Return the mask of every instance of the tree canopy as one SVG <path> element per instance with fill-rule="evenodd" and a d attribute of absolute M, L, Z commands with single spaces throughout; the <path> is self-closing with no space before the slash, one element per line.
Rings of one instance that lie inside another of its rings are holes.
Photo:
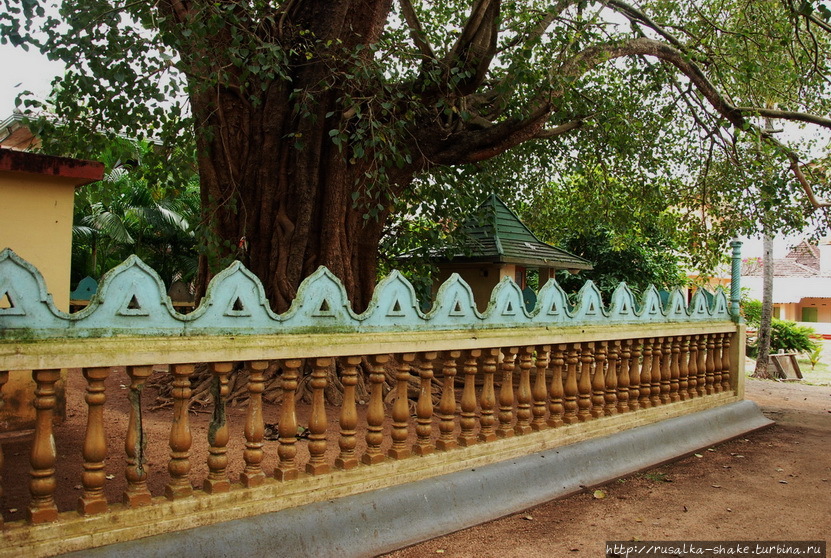
<path fill-rule="evenodd" d="M 574 219 L 604 218 L 635 231 L 656 214 L 669 211 L 691 249 L 706 256 L 732 235 L 766 229 L 797 230 L 809 223 L 827 226 L 825 166 L 800 145 L 767 127 L 787 122 L 830 130 L 828 84 L 830 12 L 825 2 L 780 0 L 611 1 L 405 0 L 240 0 L 129 2 L 125 0 L 64 0 L 57 12 L 34 0 L 4 0 L 0 26 L 4 43 L 35 47 L 68 64 L 48 107 L 73 134 L 53 144 L 80 156 L 95 150 L 87 130 L 107 130 L 137 138 L 154 136 L 179 150 L 158 150 L 163 163 L 149 165 L 160 184 L 175 185 L 179 172 L 195 161 L 200 180 L 202 209 L 202 282 L 231 258 L 240 259 L 261 278 L 276 309 L 286 309 L 300 280 L 324 264 L 342 279 L 357 307 L 367 302 L 376 279 L 378 244 L 403 214 L 447 226 L 492 191 L 519 206 L 544 189 L 566 190 L 577 176 L 593 177 L 572 198 Z"/>

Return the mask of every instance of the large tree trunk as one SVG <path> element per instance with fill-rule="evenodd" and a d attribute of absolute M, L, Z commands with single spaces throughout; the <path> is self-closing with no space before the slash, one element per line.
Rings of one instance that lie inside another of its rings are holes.
<path fill-rule="evenodd" d="M 767 379 L 772 379 L 768 369 L 770 361 L 770 347 L 772 327 L 772 299 L 774 268 L 773 255 L 773 236 L 765 234 L 763 240 L 763 294 L 762 307 L 759 330 L 757 334 L 758 352 L 753 377 Z"/>

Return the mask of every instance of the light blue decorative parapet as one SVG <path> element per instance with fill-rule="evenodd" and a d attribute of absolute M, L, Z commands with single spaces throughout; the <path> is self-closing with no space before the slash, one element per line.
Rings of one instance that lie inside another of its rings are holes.
<path fill-rule="evenodd" d="M 702 291 L 697 291 L 688 305 L 681 291 L 672 292 L 665 306 L 657 289 L 650 288 L 639 301 L 624 283 L 614 291 L 609 307 L 604 306 L 600 292 L 592 282 L 587 282 L 577 295 L 575 305 L 570 304 L 568 296 L 553 279 L 538 292 L 537 303 L 531 312 L 526 310 L 521 289 L 509 278 L 503 279 L 493 291 L 487 308 L 482 313 L 477 309 L 471 289 L 458 275 L 451 276 L 439 289 L 432 310 L 422 313 L 413 286 L 396 270 L 380 282 L 366 311 L 357 315 L 352 309 L 342 283 L 327 269 L 321 268 L 303 281 L 289 310 L 279 315 L 270 310 L 261 281 L 237 261 L 213 278 L 200 305 L 190 314 L 177 313 L 158 274 L 133 255 L 103 277 L 96 293 L 83 311 L 69 314 L 57 310 L 38 270 L 8 248 L 0 252 L 0 301 L 7 302 L 0 310 L 0 338 L 11 339 L 79 338 L 124 335 L 135 336 L 250 335 L 254 334 L 481 329 L 487 328 L 665 323 L 712 321 L 730 321 L 726 294 L 719 289 L 712 297 L 712 306 Z"/>

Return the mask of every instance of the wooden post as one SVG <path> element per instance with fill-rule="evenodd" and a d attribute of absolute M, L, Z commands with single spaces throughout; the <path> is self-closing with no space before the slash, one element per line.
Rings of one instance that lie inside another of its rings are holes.
<path fill-rule="evenodd" d="M 514 418 L 514 404 L 513 373 L 515 369 L 515 362 L 518 351 L 518 347 L 507 347 L 502 350 L 503 359 L 501 365 L 502 374 L 501 383 L 499 394 L 499 425 L 497 429 L 497 435 L 501 438 L 507 438 L 514 435 L 514 431 L 512 425 Z"/>
<path fill-rule="evenodd" d="M 229 439 L 229 430 L 226 411 L 226 401 L 229 391 L 229 376 L 235 365 L 231 362 L 215 362 L 210 365 L 212 376 L 213 416 L 208 432 L 209 455 L 207 461 L 209 471 L 208 476 L 203 483 L 204 491 L 211 494 L 227 492 L 230 490 L 230 482 L 226 471 L 228 463 L 227 446 Z"/>
<path fill-rule="evenodd" d="M 389 360 L 389 355 L 372 355 L 371 360 L 371 372 L 369 376 L 370 388 L 370 397 L 366 417 L 367 424 L 366 441 L 367 446 L 361 460 L 365 464 L 370 465 L 379 463 L 384 461 L 385 457 L 381 451 L 381 445 L 383 441 L 384 407 L 382 390 L 385 377 L 384 366 Z"/>
<path fill-rule="evenodd" d="M 630 348 L 628 362 L 629 360 L 629 396 L 628 405 L 631 411 L 636 411 L 641 408 L 639 399 L 640 393 L 641 361 L 640 363 L 642 340 L 627 340 L 625 346 L 627 350 Z"/>
<path fill-rule="evenodd" d="M 494 384 L 494 376 L 497 369 L 497 358 L 500 352 L 500 349 L 485 349 L 482 363 L 483 379 L 483 384 L 480 402 L 480 424 L 479 441 L 488 442 L 496 440 L 494 409 L 496 404 Z"/>
<path fill-rule="evenodd" d="M 522 435 L 532 432 L 531 423 L 532 414 L 531 409 L 532 397 L 531 388 L 530 371 L 533 366 L 533 358 L 534 346 L 525 346 L 520 349 L 519 367 L 520 369 L 520 375 L 517 396 L 516 424 L 514 427 L 515 434 Z"/>
<path fill-rule="evenodd" d="M 577 412 L 578 408 L 577 398 L 579 391 L 577 377 L 577 367 L 579 360 L 579 353 L 580 347 L 579 343 L 571 344 L 566 359 L 567 368 L 565 384 L 564 385 L 564 413 L 563 420 L 565 424 L 573 424 L 579 421 Z"/>
<path fill-rule="evenodd" d="M 78 512 L 83 515 L 97 514 L 107 511 L 108 507 L 104 492 L 104 486 L 106 479 L 105 462 L 107 453 L 106 440 L 104 428 L 104 405 L 106 401 L 105 382 L 111 370 L 107 367 L 83 368 L 83 374 L 87 382 L 87 392 L 84 399 L 88 407 L 87 422 L 83 450 L 83 456 L 84 460 L 82 478 L 83 492 L 78 502 Z"/>
<path fill-rule="evenodd" d="M 456 361 L 461 355 L 461 351 L 454 350 L 442 352 L 443 360 L 442 374 L 443 380 L 442 394 L 439 405 L 439 438 L 436 443 L 437 449 L 445 451 L 454 449 L 459 446 L 454 436 L 455 432 L 456 399 L 455 392 L 455 377 L 457 373 Z"/>
<path fill-rule="evenodd" d="M 565 411 L 564 404 L 564 395 L 563 370 L 565 362 L 564 354 L 567 348 L 566 344 L 558 344 L 553 349 L 551 362 L 552 366 L 552 374 L 551 383 L 549 389 L 549 414 L 548 425 L 554 427 L 558 427 L 564 424 L 563 416 Z"/>
<path fill-rule="evenodd" d="M 309 437 L 308 448 L 310 457 L 306 467 L 306 472 L 313 475 L 326 474 L 332 469 L 325 459 L 327 444 L 326 434 L 328 422 L 325 405 L 324 392 L 328 382 L 328 375 L 334 360 L 330 357 L 315 358 L 311 377 L 312 399 L 311 415 L 309 421 Z"/>
<path fill-rule="evenodd" d="M 460 408 L 460 434 L 458 438 L 458 442 L 460 446 L 467 447 L 476 443 L 477 439 L 475 434 L 476 418 L 476 409 L 477 405 L 475 387 L 475 376 L 478 370 L 477 362 L 482 353 L 481 349 L 474 349 L 466 351 L 466 358 L 463 366 L 464 382 Z"/>
<path fill-rule="evenodd" d="M 536 347 L 536 357 L 534 363 L 536 371 L 532 393 L 534 402 L 532 411 L 533 417 L 531 426 L 534 431 L 539 431 L 545 428 L 546 424 L 547 391 L 546 378 L 546 372 L 549 366 L 550 360 L 550 345 L 542 345 Z"/>
<path fill-rule="evenodd" d="M 592 402 L 591 398 L 592 392 L 592 371 L 594 344 L 592 341 L 576 345 L 581 347 L 580 360 L 580 376 L 578 380 L 578 411 L 577 415 L 580 422 L 586 422 L 592 418 Z"/>
<path fill-rule="evenodd" d="M 437 358 L 438 352 L 431 351 L 421 353 L 419 370 L 420 384 L 419 397 L 416 406 L 416 431 L 417 439 L 412 451 L 418 455 L 426 455 L 432 453 L 435 449 L 432 442 L 432 428 L 433 408 L 432 397 L 433 361 Z"/>
<path fill-rule="evenodd" d="M 618 357 L 617 398 L 616 408 L 618 413 L 624 413 L 630 411 L 629 403 L 630 391 L 629 387 L 630 383 L 630 375 L 631 347 L 632 340 L 626 339 L 621 341 L 615 341 L 610 356 L 614 354 Z"/>
<path fill-rule="evenodd" d="M 32 375 L 36 386 L 33 404 L 36 410 L 35 430 L 30 457 L 30 485 L 31 501 L 27 516 L 30 523 L 38 524 L 57 520 L 58 512 L 53 496 L 56 487 L 55 466 L 57 457 L 52 426 L 56 401 L 55 384 L 60 377 L 60 369 L 48 369 L 44 370 L 33 370 Z"/>
<path fill-rule="evenodd" d="M 189 455 L 192 442 L 189 420 L 189 409 L 191 394 L 190 377 L 194 370 L 194 364 L 172 364 L 171 369 L 174 376 L 172 394 L 174 402 L 173 411 L 173 419 L 169 441 L 170 453 L 170 459 L 168 465 L 170 480 L 165 489 L 165 496 L 171 500 L 190 496 L 193 490 L 189 477 L 191 467 Z"/>
<path fill-rule="evenodd" d="M 341 382 L 344 386 L 343 401 L 340 418 L 340 436 L 339 441 L 340 453 L 335 462 L 336 467 L 343 470 L 348 470 L 354 468 L 358 465 L 358 461 L 355 450 L 357 443 L 356 433 L 357 421 L 357 411 L 355 387 L 358 380 L 357 371 L 362 359 L 358 356 L 350 356 L 342 359 L 343 368 Z"/>
<path fill-rule="evenodd" d="M 147 379 L 152 373 L 152 366 L 129 366 L 125 368 L 130 380 L 130 384 L 127 396 L 130 403 L 130 412 L 125 440 L 125 447 L 126 461 L 125 476 L 127 480 L 127 486 L 122 499 L 123 503 L 131 507 L 137 507 L 151 504 L 151 495 L 147 486 L 147 471 L 145 467 L 146 459 L 145 455 L 146 441 L 142 420 L 141 394 Z"/>
<path fill-rule="evenodd" d="M 295 393 L 298 386 L 299 370 L 302 364 L 302 359 L 287 359 L 281 362 L 282 373 L 281 380 L 281 388 L 283 397 L 278 426 L 278 464 L 273 474 L 277 480 L 284 481 L 296 479 L 299 473 L 296 461 L 297 448 L 296 443 L 298 426 L 296 412 Z"/>
<path fill-rule="evenodd" d="M 396 459 L 408 458 L 411 454 L 411 450 L 408 445 L 409 427 L 409 407 L 408 390 L 411 366 L 415 358 L 415 353 L 407 353 L 398 356 L 399 360 L 396 376 L 395 399 L 391 411 L 392 424 L 391 433 L 392 444 L 388 451 L 389 456 Z"/>
<path fill-rule="evenodd" d="M 248 381 L 248 401 L 244 433 L 246 441 L 243 456 L 245 463 L 244 469 L 240 476 L 240 482 L 247 487 L 255 487 L 261 485 L 265 479 L 265 474 L 262 469 L 264 438 L 264 422 L 262 408 L 262 394 L 264 390 L 264 374 L 269 366 L 269 361 L 248 361 L 249 376 Z"/>

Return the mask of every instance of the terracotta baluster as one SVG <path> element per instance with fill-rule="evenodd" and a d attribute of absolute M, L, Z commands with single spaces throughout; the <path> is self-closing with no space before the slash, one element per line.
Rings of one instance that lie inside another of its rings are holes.
<path fill-rule="evenodd" d="M 714 365 L 713 382 L 713 387 L 714 393 L 718 393 L 722 392 L 722 365 L 723 343 L 723 334 L 719 333 L 710 335 L 713 339 L 714 352 L 713 361 Z"/>
<path fill-rule="evenodd" d="M 497 429 L 497 435 L 501 438 L 506 438 L 514 435 L 513 425 L 514 415 L 514 399 L 513 376 L 518 348 L 514 347 L 507 347 L 502 350 L 503 359 L 501 363 L 501 368 L 502 374 L 499 395 L 499 425 Z"/>
<path fill-rule="evenodd" d="M 565 424 L 573 424 L 578 422 L 579 418 L 577 412 L 579 407 L 577 401 L 579 390 L 577 376 L 577 368 L 579 361 L 579 353 L 580 347 L 579 343 L 571 344 L 566 359 L 566 379 L 564 385 L 564 413 L 563 420 Z"/>
<path fill-rule="evenodd" d="M 592 376 L 594 343 L 584 343 L 581 345 L 580 362 L 580 375 L 578 379 L 578 411 L 577 415 L 579 420 L 584 423 L 592 418 L 591 408 L 592 410 Z"/>
<path fill-rule="evenodd" d="M 679 336 L 677 338 L 679 354 L 678 355 L 679 391 L 680 400 L 684 401 L 690 399 L 689 386 L 689 370 L 688 366 L 689 356 L 689 336 Z"/>
<path fill-rule="evenodd" d="M 190 450 L 192 443 L 192 435 L 190 430 L 189 415 L 191 392 L 190 376 L 194 373 L 194 364 L 173 364 L 170 368 L 174 378 L 172 382 L 173 412 L 173 418 L 169 440 L 170 454 L 168 469 L 170 479 L 165 488 L 165 496 L 170 500 L 186 497 L 192 495 L 192 487 L 189 477 L 191 468 L 190 459 Z"/>
<path fill-rule="evenodd" d="M 4 385 L 7 383 L 9 375 L 9 371 L 0 371 L 0 409 L 2 409 L 4 405 L 4 399 L 2 391 Z M 3 494 L 3 486 L 4 458 L 2 444 L 0 444 L 0 500 L 2 500 Z M 0 514 L 0 528 L 2 528 L 4 524 L 2 514 Z"/>
<path fill-rule="evenodd" d="M 210 365 L 212 376 L 213 411 L 212 420 L 208 433 L 209 455 L 207 461 L 209 473 L 203 484 L 204 491 L 208 493 L 221 493 L 230 491 L 230 483 L 227 472 L 228 461 L 227 446 L 230 436 L 226 411 L 226 399 L 229 393 L 229 376 L 235 367 L 233 362 L 215 362 Z"/>
<path fill-rule="evenodd" d="M 262 395 L 265 385 L 264 375 L 269 365 L 269 361 L 249 361 L 248 366 L 249 373 L 248 384 L 248 401 L 244 433 L 246 441 L 243 456 L 245 463 L 244 469 L 240 476 L 240 482 L 247 487 L 255 487 L 261 485 L 265 479 L 265 474 L 262 468 L 262 461 L 264 457 L 264 421 L 262 407 Z"/>
<path fill-rule="evenodd" d="M 651 386 L 653 355 L 653 348 L 654 338 L 647 338 L 643 340 L 642 355 L 642 361 L 640 373 L 639 388 L 639 396 L 638 400 L 641 408 L 646 409 L 652 407 L 651 398 Z"/>
<path fill-rule="evenodd" d="M 672 372 L 671 368 L 672 354 L 672 337 L 663 337 L 661 368 L 659 394 L 661 404 L 667 404 L 671 402 L 672 381 Z"/>
<path fill-rule="evenodd" d="M 383 441 L 384 407 L 382 390 L 385 377 L 384 366 L 389 360 L 389 355 L 372 355 L 371 360 L 371 372 L 369 376 L 370 388 L 370 398 L 366 416 L 367 426 L 366 441 L 367 447 L 361 459 L 364 464 L 370 465 L 379 463 L 384 461 L 385 457 L 381 451 L 381 445 Z"/>
<path fill-rule="evenodd" d="M 549 411 L 548 426 L 557 427 L 564 425 L 563 417 L 565 409 L 564 406 L 564 376 L 563 371 L 565 363 L 564 355 L 568 345 L 560 344 L 553 348 L 551 360 L 552 370 L 552 374 L 551 383 L 549 389 Z"/>
<path fill-rule="evenodd" d="M 662 359 L 663 355 L 662 348 L 662 338 L 655 338 L 652 347 L 652 353 L 653 357 L 651 370 L 650 393 L 650 402 L 653 407 L 658 406 L 662 403 L 661 398 Z"/>
<path fill-rule="evenodd" d="M 408 388 L 411 375 L 410 371 L 415 357 L 415 353 L 407 353 L 399 356 L 399 360 L 396 372 L 395 400 L 391 409 L 392 426 L 390 435 L 392 440 L 392 444 L 388 451 L 388 455 L 395 459 L 402 459 L 411 456 L 411 450 L 408 443 L 410 414 L 409 409 Z"/>
<path fill-rule="evenodd" d="M 722 391 L 733 391 L 732 380 L 731 382 L 732 372 L 731 353 L 733 334 L 724 332 L 722 340 Z"/>
<path fill-rule="evenodd" d="M 514 427 L 515 434 L 520 435 L 528 434 L 532 431 L 531 426 L 531 420 L 532 414 L 531 409 L 532 397 L 531 388 L 530 371 L 533 366 L 533 358 L 534 346 L 525 346 L 520 349 L 519 356 L 519 362 L 520 376 L 518 385 L 517 398 L 516 423 Z"/>
<path fill-rule="evenodd" d="M 706 364 L 706 393 L 710 395 L 715 393 L 715 380 L 714 376 L 715 372 L 715 342 L 714 340 L 715 334 L 706 334 L 706 347 L 707 351 Z"/>
<path fill-rule="evenodd" d="M 432 380 L 434 376 L 433 361 L 437 358 L 438 352 L 422 352 L 420 356 L 420 364 L 419 368 L 420 386 L 419 397 L 416 406 L 416 431 L 417 439 L 412 451 L 418 455 L 426 455 L 432 453 L 435 449 L 431 439 L 432 433 L 433 406 L 432 399 Z"/>
<path fill-rule="evenodd" d="M 497 360 L 500 353 L 500 349 L 485 349 L 483 353 L 482 367 L 483 375 L 483 384 L 480 402 L 480 425 L 479 440 L 485 442 L 490 442 L 497 438 L 495 427 L 496 420 L 494 414 L 496 403 L 494 384 L 494 378 L 497 368 Z"/>
<path fill-rule="evenodd" d="M 83 456 L 84 460 L 82 478 L 83 492 L 78 502 L 78 512 L 83 515 L 97 514 L 107 511 L 108 507 L 107 501 L 104 495 L 104 486 L 106 479 L 105 463 L 107 452 L 106 439 L 104 427 L 104 405 L 106 401 L 105 382 L 109 375 L 111 369 L 107 367 L 92 367 L 83 369 L 83 374 L 88 383 L 85 398 L 88 408 L 86 429 L 83 447 Z"/>
<path fill-rule="evenodd" d="M 28 520 L 34 524 L 57 521 L 58 511 L 53 497 L 56 486 L 55 467 L 57 457 L 52 425 L 57 398 L 54 386 L 60 376 L 60 369 L 48 369 L 46 370 L 33 370 L 32 376 L 36 386 L 33 404 L 36 411 L 35 430 L 30 457 L 30 485 L 31 501 L 27 516 Z"/>
<path fill-rule="evenodd" d="M 340 417 L 340 432 L 339 443 L 340 453 L 335 462 L 336 467 L 343 470 L 348 470 L 356 467 L 359 464 L 355 450 L 357 443 L 356 431 L 358 418 L 355 387 L 358 381 L 358 368 L 362 359 L 357 356 L 350 356 L 342 359 L 342 371 L 341 382 L 344 387 L 343 400 Z"/>
<path fill-rule="evenodd" d="M 713 386 L 708 385 L 707 368 L 707 334 L 701 334 L 697 336 L 698 340 L 698 360 L 697 364 L 698 376 L 698 389 L 699 395 L 703 396 L 709 393 Z"/>
<path fill-rule="evenodd" d="M 125 440 L 126 467 L 125 474 L 127 485 L 122 501 L 131 507 L 147 505 L 151 503 L 151 495 L 147 486 L 147 476 L 145 450 L 147 445 L 142 422 L 141 394 L 147 379 L 152 373 L 152 366 L 147 366 L 127 366 L 126 371 L 130 379 L 130 384 L 127 396 L 130 403 L 130 412 Z"/>
<path fill-rule="evenodd" d="M 475 386 L 475 376 L 478 370 L 477 361 L 483 352 L 479 349 L 467 350 L 463 367 L 464 379 L 464 384 L 460 407 L 460 434 L 458 440 L 459 445 L 466 447 L 473 445 L 477 440 L 475 432 L 476 422 L 476 410 L 477 406 Z"/>
<path fill-rule="evenodd" d="M 312 403 L 309 421 L 309 427 L 308 448 L 310 456 L 306 468 L 306 472 L 313 475 L 329 473 L 331 469 L 325 458 L 327 447 L 326 433 L 328 424 L 325 405 L 324 391 L 328 383 L 328 377 L 334 360 L 330 357 L 321 357 L 314 360 L 310 384 L 312 388 Z"/>
<path fill-rule="evenodd" d="M 610 353 L 610 362 L 614 353 L 618 359 L 618 363 L 616 399 L 616 408 L 618 413 L 630 412 L 629 402 L 630 392 L 630 377 L 631 345 L 632 341 L 628 339 L 620 341 L 614 342 L 612 350 Z"/>
<path fill-rule="evenodd" d="M 286 359 L 281 362 L 281 378 L 280 385 L 283 395 L 278 425 L 278 447 L 277 452 L 279 460 L 274 475 L 277 480 L 284 481 L 294 480 L 300 475 L 296 461 L 297 445 L 296 447 L 298 424 L 296 410 L 296 391 L 298 386 L 299 372 L 302 363 L 302 359 Z"/>
<path fill-rule="evenodd" d="M 631 411 L 638 411 L 641 407 L 639 399 L 640 397 L 641 359 L 641 354 L 642 341 L 638 339 L 636 340 L 628 340 L 624 346 L 628 349 L 632 349 L 629 352 L 629 396 L 628 405 Z"/>
<path fill-rule="evenodd" d="M 595 365 L 592 377 L 592 418 L 598 418 L 607 415 L 606 402 L 608 375 L 607 364 L 608 342 L 596 342 Z M 616 388 L 616 375 L 614 378 L 614 385 Z M 614 397 L 614 391 L 611 396 Z"/>
<path fill-rule="evenodd" d="M 689 356 L 688 361 L 688 390 L 691 399 L 699 396 L 698 375 L 698 348 L 696 336 L 685 336 L 689 342 L 688 347 Z"/>
<path fill-rule="evenodd" d="M 550 345 L 536 346 L 536 357 L 534 363 L 536 371 L 532 393 L 534 401 L 532 411 L 533 417 L 531 425 L 534 431 L 539 431 L 545 428 L 546 424 L 547 391 L 546 378 L 546 372 L 550 363 Z"/>
<path fill-rule="evenodd" d="M 456 399 L 455 390 L 455 379 L 457 372 L 457 360 L 461 355 L 461 351 L 454 350 L 442 352 L 443 360 L 442 375 L 443 379 L 442 394 L 439 404 L 439 438 L 436 443 L 436 447 L 440 450 L 445 451 L 457 448 L 458 444 L 454 436 L 455 432 Z"/>
<path fill-rule="evenodd" d="M 669 367 L 669 398 L 671 402 L 681 401 L 681 370 L 679 360 L 681 357 L 681 337 L 671 337 L 672 343 L 670 347 L 671 353 Z"/>
<path fill-rule="evenodd" d="M 609 416 L 617 414 L 618 371 L 619 365 L 619 342 L 615 341 L 610 344 L 607 342 L 601 342 L 601 349 L 604 357 L 608 354 L 607 358 L 604 401 L 604 415 Z"/>

